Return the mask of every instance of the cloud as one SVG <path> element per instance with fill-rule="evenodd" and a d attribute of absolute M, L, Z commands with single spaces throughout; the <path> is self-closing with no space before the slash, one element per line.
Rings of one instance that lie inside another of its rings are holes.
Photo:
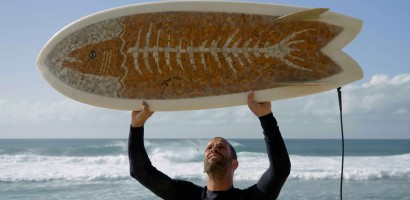
<path fill-rule="evenodd" d="M 4 137 L 5 132 L 17 132 L 23 136 L 35 129 L 40 132 L 52 134 L 57 130 L 64 132 L 84 132 L 89 137 L 99 137 L 104 133 L 108 137 L 117 137 L 119 132 L 126 133 L 128 128 L 130 119 L 130 112 L 105 109 L 87 105 L 69 99 L 53 103 L 41 102 L 31 102 L 27 100 L 16 102 L 10 102 L 5 99 L 0 99 L 0 124 L 1 128 L 0 137 Z M 355 135 L 363 137 L 383 136 L 383 131 L 394 130 L 397 137 L 407 135 L 410 128 L 410 74 L 401 74 L 391 77 L 384 75 L 374 75 L 369 81 L 362 84 L 350 84 L 342 88 L 343 102 L 343 113 L 346 126 L 358 131 Z M 146 125 L 154 129 L 154 136 L 163 137 L 164 132 L 172 132 L 170 136 L 187 137 L 206 136 L 206 132 L 227 132 L 239 134 L 231 137 L 253 137 L 253 133 L 259 126 L 259 122 L 246 106 L 233 107 L 205 110 L 155 113 Z M 337 131 L 339 120 L 339 110 L 336 90 L 323 93 L 291 99 L 272 102 L 272 109 L 280 124 L 281 128 L 287 137 L 329 137 L 328 133 Z M 190 135 L 193 131 L 198 135 Z"/>
<path fill-rule="evenodd" d="M 384 75 L 374 75 L 371 80 L 362 84 L 352 84 L 342 87 L 343 113 L 344 124 L 350 134 L 350 137 L 361 138 L 410 138 L 410 74 L 401 74 L 391 77 Z M 336 137 L 337 127 L 339 123 L 339 110 L 336 90 L 300 98 L 287 100 L 282 102 L 277 102 L 276 110 L 280 115 L 281 121 L 285 126 L 289 132 L 295 133 L 297 137 L 307 137 L 312 136 L 324 137 L 328 136 L 332 137 Z M 302 124 L 303 128 L 294 128 L 298 125 Z M 323 135 L 320 135 L 318 131 Z"/>
<path fill-rule="evenodd" d="M 19 102 L 7 102 L 5 99 L 0 102 L 0 110 L 2 113 L 1 118 L 3 123 L 12 124 L 29 124 L 27 125 L 58 123 L 56 124 L 83 122 L 88 121 L 92 123 L 97 124 L 107 120 L 112 120 L 115 116 L 111 110 L 111 112 L 106 109 L 97 108 L 90 106 L 71 100 L 67 100 L 51 103 L 41 103 L 43 102 L 31 103 L 30 101 L 26 100 Z"/>
<path fill-rule="evenodd" d="M 11 102 L 4 100 L 0 100 L 0 138 L 31 138 L 44 137 L 48 138 L 87 137 L 116 137 L 119 132 L 112 129 L 120 124 L 126 127 L 129 123 L 129 112 L 120 111 L 97 108 L 68 99 L 50 103 L 44 102 L 32 102 L 25 100 L 18 102 Z"/>
<path fill-rule="evenodd" d="M 359 119 L 371 120 L 376 123 L 382 123 L 386 121 L 404 122 L 410 119 L 409 113 L 407 112 L 410 108 L 410 74 L 400 74 L 391 78 L 386 75 L 374 75 L 369 82 L 364 83 L 361 85 L 353 84 L 342 87 L 342 94 L 343 114 L 347 117 L 353 117 Z M 339 108 L 336 90 L 300 98 L 295 100 L 286 100 L 290 103 L 280 103 L 279 109 L 281 112 L 288 113 L 284 110 L 291 110 L 289 114 L 294 118 L 300 116 L 299 118 L 309 118 L 312 120 L 326 120 L 331 121 L 332 116 L 338 117 Z M 291 107 L 304 108 L 300 110 L 292 111 Z M 289 107 L 283 106 L 288 105 Z"/>
<path fill-rule="evenodd" d="M 387 121 L 392 122 L 410 122 L 410 115 L 406 112 L 410 107 L 410 74 L 400 74 L 391 78 L 386 75 L 376 75 L 372 77 L 370 81 L 359 86 L 349 86 L 346 101 L 346 113 L 355 117 L 365 117 L 370 121 L 382 123 Z"/>

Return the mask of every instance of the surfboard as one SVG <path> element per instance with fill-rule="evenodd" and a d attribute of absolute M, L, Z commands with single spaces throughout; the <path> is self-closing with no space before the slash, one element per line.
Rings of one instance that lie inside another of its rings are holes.
<path fill-rule="evenodd" d="M 206 1 L 168 1 L 125 6 L 99 12 L 80 19 L 66 26 L 51 38 L 41 51 L 36 62 L 38 69 L 51 86 L 68 97 L 84 103 L 100 107 L 123 110 L 139 110 L 141 100 L 147 101 L 153 111 L 170 111 L 203 109 L 242 105 L 246 105 L 248 91 L 254 89 L 256 101 L 270 101 L 291 98 L 327 91 L 363 78 L 363 73 L 360 67 L 353 59 L 343 52 L 342 48 L 352 41 L 359 33 L 362 25 L 361 20 L 333 12 L 325 8 L 310 8 L 282 5 L 242 2 Z"/>

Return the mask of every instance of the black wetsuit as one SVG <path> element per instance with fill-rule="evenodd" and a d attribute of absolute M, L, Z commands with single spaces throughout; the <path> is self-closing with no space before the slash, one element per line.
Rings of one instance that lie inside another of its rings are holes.
<path fill-rule="evenodd" d="M 129 138 L 129 144 L 128 149 L 130 165 L 130 175 L 137 180 L 143 185 L 158 196 L 164 199 L 188 200 L 205 199 L 222 199 L 231 200 L 238 199 L 242 200 L 249 199 L 261 200 L 266 199 L 276 199 L 290 172 L 290 160 L 286 148 L 275 119 L 271 113 L 259 118 L 263 129 L 270 165 L 266 172 L 262 175 L 257 184 L 245 189 L 240 189 L 232 187 L 231 190 L 214 192 L 207 190 L 207 187 L 201 187 L 190 182 L 182 180 L 172 179 L 152 166 L 144 146 L 144 128 L 131 128 Z"/>

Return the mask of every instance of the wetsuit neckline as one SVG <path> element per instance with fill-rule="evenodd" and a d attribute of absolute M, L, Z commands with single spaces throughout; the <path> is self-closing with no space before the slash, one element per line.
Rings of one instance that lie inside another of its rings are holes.
<path fill-rule="evenodd" d="M 207 186 L 205 186 L 203 191 L 202 198 L 203 199 L 217 199 L 218 197 L 222 197 L 231 193 L 234 189 L 233 185 L 230 189 L 221 191 L 212 191 L 207 189 Z"/>

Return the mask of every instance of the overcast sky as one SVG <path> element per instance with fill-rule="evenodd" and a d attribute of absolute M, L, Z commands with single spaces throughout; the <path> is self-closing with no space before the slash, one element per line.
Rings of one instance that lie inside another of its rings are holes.
<path fill-rule="evenodd" d="M 145 1 L 118 1 L 80 0 L 50 1 L 46 0 L 28 1 L 2 0 L 0 4 L 0 86 L 0 138 L 127 138 L 131 112 L 105 109 L 91 106 L 74 101 L 54 90 L 42 77 L 35 66 L 36 57 L 48 40 L 59 30 L 73 21 L 95 12 L 119 6 L 143 2 Z M 311 1 L 301 0 L 277 0 L 270 3 L 315 7 L 326 7 L 336 12 L 362 19 L 364 24 L 361 34 L 343 50 L 360 64 L 365 74 L 364 79 L 342 87 L 343 99 L 345 138 L 377 138 L 410 139 L 410 69 L 409 54 L 410 40 L 408 36 L 410 15 L 408 11 L 410 1 L 366 1 L 348 0 L 340 1 L 318 0 Z M 146 125 L 146 137 L 165 138 L 208 138 L 216 136 L 222 136 L 230 138 L 261 138 L 261 129 L 257 120 L 245 105 L 227 108 L 192 111 L 168 112 L 156 112 Z M 273 111 L 278 120 L 284 138 L 340 138 L 340 130 L 337 92 L 335 90 L 309 96 L 273 102 Z"/>

